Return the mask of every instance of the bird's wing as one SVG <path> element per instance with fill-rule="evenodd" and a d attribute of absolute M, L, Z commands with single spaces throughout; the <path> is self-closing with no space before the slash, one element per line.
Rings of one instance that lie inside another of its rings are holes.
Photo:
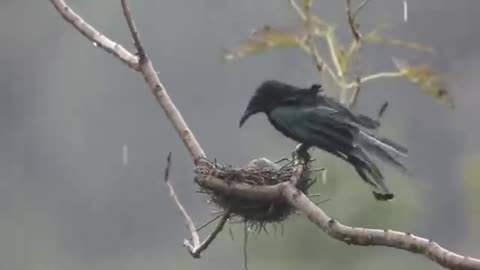
<path fill-rule="evenodd" d="M 308 145 L 312 145 L 323 150 L 331 153 L 350 163 L 356 170 L 364 181 L 372 186 L 377 193 L 386 194 L 391 195 L 383 180 L 383 176 L 378 167 L 370 159 L 358 144 L 359 128 L 343 118 L 338 116 L 338 112 L 330 107 L 322 106 L 312 107 L 290 106 L 284 106 L 272 110 L 269 115 L 269 119 L 274 126 L 285 135 L 297 141 Z"/>
<path fill-rule="evenodd" d="M 346 107 L 332 98 L 324 96 L 319 96 L 317 99 L 317 103 L 321 106 L 325 106 L 331 108 L 337 112 L 330 117 L 336 117 L 341 118 L 341 121 L 349 121 L 350 124 L 356 125 L 359 127 L 369 129 L 376 129 L 380 126 L 379 122 L 371 118 L 371 117 L 360 114 L 356 114 Z"/>
<path fill-rule="evenodd" d="M 269 118 L 273 125 L 286 136 L 303 143 L 311 144 L 337 155 L 342 152 L 342 158 L 353 147 L 353 143 L 358 133 L 358 128 L 341 119 L 337 114 L 336 116 L 337 111 L 327 106 L 306 107 L 298 106 L 283 106 L 275 109 L 270 113 Z"/>

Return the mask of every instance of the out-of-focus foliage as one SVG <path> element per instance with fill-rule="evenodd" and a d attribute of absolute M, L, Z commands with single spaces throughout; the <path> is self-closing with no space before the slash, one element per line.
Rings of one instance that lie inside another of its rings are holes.
<path fill-rule="evenodd" d="M 362 40 L 366 42 L 368 42 L 380 44 L 389 45 L 401 47 L 408 49 L 413 50 L 420 52 L 433 54 L 434 53 L 434 49 L 432 48 L 419 43 L 403 41 L 404 40 L 394 39 L 389 39 L 384 37 L 380 35 L 380 30 L 382 29 L 378 29 L 373 31 L 372 31 L 363 36 Z"/>
<path fill-rule="evenodd" d="M 306 0 L 302 7 L 294 0 L 290 0 L 290 4 L 302 20 L 293 31 L 285 31 L 273 26 L 266 26 L 254 31 L 252 35 L 240 43 L 238 47 L 225 54 L 224 59 L 228 62 L 268 51 L 274 48 L 288 48 L 297 47 L 307 54 L 312 56 L 319 72 L 326 70 L 339 89 L 340 101 L 347 104 L 355 99 L 356 91 L 351 91 L 351 89 L 359 88 L 359 84 L 372 80 L 384 78 L 402 77 L 416 84 L 419 89 L 434 99 L 450 108 L 454 107 L 452 99 L 443 84 L 442 77 L 434 72 L 432 68 L 426 64 L 410 65 L 400 61 L 395 61 L 395 65 L 398 71 L 382 71 L 362 78 L 352 70 L 353 63 L 357 60 L 363 46 L 367 44 L 380 44 L 401 47 L 418 52 L 433 53 L 433 48 L 417 43 L 385 38 L 379 34 L 378 29 L 362 35 L 358 29 L 357 14 L 363 5 L 354 12 L 347 12 L 347 17 L 352 33 L 352 41 L 346 46 L 337 41 L 335 27 L 321 18 L 310 13 L 313 0 Z M 324 41 L 328 46 L 328 53 L 318 51 L 317 41 Z M 347 11 L 351 10 L 350 1 L 347 1 Z M 330 59 L 330 64 L 324 59 Z"/>
<path fill-rule="evenodd" d="M 428 65 L 420 65 L 414 66 L 410 65 L 405 61 L 394 59 L 394 62 L 397 68 L 401 73 L 403 77 L 415 84 L 426 94 L 430 96 L 439 102 L 449 107 L 450 108 L 454 108 L 453 100 L 449 95 L 443 86 L 444 84 L 444 78 L 438 74 L 432 71 Z"/>
<path fill-rule="evenodd" d="M 296 47 L 301 46 L 304 35 L 303 31 L 288 31 L 268 26 L 264 26 L 263 28 L 254 31 L 250 37 L 243 42 L 234 50 L 228 53 L 224 57 L 225 61 L 229 61 L 264 52 L 272 48 L 281 48 Z"/>
<path fill-rule="evenodd" d="M 471 220 L 470 225 L 471 235 L 478 235 L 478 230 L 480 227 L 480 169 L 480 156 L 475 156 L 469 158 L 465 160 L 464 167 L 464 175 L 465 183 L 464 187 L 467 195 L 467 200 L 466 204 L 468 208 L 467 211 L 473 215 L 470 216 Z M 478 237 L 477 240 L 480 240 Z"/>

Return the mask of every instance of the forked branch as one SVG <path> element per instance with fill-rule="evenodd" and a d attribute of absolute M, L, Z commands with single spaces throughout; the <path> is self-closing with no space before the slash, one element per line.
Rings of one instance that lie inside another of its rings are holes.
<path fill-rule="evenodd" d="M 165 183 L 169 191 L 170 195 L 181 213 L 184 217 L 187 228 L 191 235 L 191 241 L 184 239 L 184 245 L 189 251 L 193 258 L 199 258 L 202 252 L 207 249 L 210 244 L 211 244 L 218 234 L 223 228 L 225 224 L 229 217 L 230 213 L 228 210 L 225 210 L 223 214 L 221 219 L 214 230 L 204 241 L 200 243 L 200 238 L 198 234 L 198 230 L 196 229 L 193 221 L 190 217 L 178 198 L 170 181 L 170 173 L 172 161 L 172 153 L 170 152 L 167 158 L 167 164 L 165 169 L 164 178 Z"/>
<path fill-rule="evenodd" d="M 253 186 L 243 183 L 230 184 L 212 175 L 198 176 L 196 182 L 204 188 L 219 192 L 261 200 L 285 200 L 297 210 L 304 214 L 323 231 L 333 238 L 348 244 L 367 246 L 386 246 L 421 254 L 447 268 L 454 269 L 480 269 L 480 260 L 456 254 L 442 247 L 433 241 L 410 234 L 396 231 L 359 228 L 346 226 L 331 218 L 295 187 L 297 172 L 290 181 L 271 186 Z M 188 127 L 180 113 L 173 103 L 160 81 L 152 64 L 143 48 L 130 11 L 125 0 L 121 0 L 126 20 L 133 38 L 139 57 L 130 52 L 117 43 L 108 38 L 86 22 L 61 0 L 50 0 L 62 17 L 90 41 L 114 56 L 134 70 L 142 74 L 148 86 L 170 121 L 190 154 L 195 165 L 199 165 L 205 156 L 204 151 Z M 215 230 L 205 241 L 201 243 L 192 220 L 188 216 L 176 196 L 169 179 L 171 159 L 166 168 L 165 181 L 178 207 L 186 219 L 187 226 L 192 236 L 192 243 L 187 240 L 190 253 L 197 258 L 208 246 L 222 229 L 229 216 L 228 211 L 224 213 Z M 367 77 L 362 81 L 368 81 Z"/>

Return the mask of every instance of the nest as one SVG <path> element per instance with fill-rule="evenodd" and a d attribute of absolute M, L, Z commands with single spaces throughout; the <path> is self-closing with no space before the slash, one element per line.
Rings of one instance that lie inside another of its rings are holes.
<path fill-rule="evenodd" d="M 290 180 L 294 172 L 295 167 L 292 162 L 280 166 L 265 158 L 261 158 L 252 161 L 249 165 L 244 168 L 236 168 L 230 165 L 222 165 L 210 161 L 202 162 L 202 165 L 198 166 L 196 172 L 198 178 L 202 175 L 214 175 L 218 178 L 230 183 L 234 182 L 239 183 L 243 183 L 255 186 L 275 185 Z M 270 201 L 247 199 L 234 194 L 228 194 L 208 189 L 202 188 L 202 192 L 207 194 L 211 199 L 210 201 L 222 209 L 228 209 L 231 213 L 231 217 L 240 217 L 241 221 L 254 225 L 256 224 L 262 226 L 268 223 L 275 223 L 283 221 L 295 211 L 286 201 L 278 199 Z M 314 182 L 314 179 L 310 177 L 310 171 L 304 169 L 297 184 L 297 188 L 304 193 L 308 195 L 308 190 Z"/>

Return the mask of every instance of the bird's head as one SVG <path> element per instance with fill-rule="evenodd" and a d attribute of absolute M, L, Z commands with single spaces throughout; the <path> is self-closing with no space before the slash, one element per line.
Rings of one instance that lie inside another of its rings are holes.
<path fill-rule="evenodd" d="M 291 85 L 285 84 L 281 82 L 273 80 L 269 80 L 262 83 L 256 90 L 254 94 L 251 98 L 249 102 L 245 111 L 240 120 L 239 126 L 242 127 L 242 126 L 250 116 L 261 112 L 266 113 L 278 106 L 281 102 L 294 94 L 297 89 Z"/>

